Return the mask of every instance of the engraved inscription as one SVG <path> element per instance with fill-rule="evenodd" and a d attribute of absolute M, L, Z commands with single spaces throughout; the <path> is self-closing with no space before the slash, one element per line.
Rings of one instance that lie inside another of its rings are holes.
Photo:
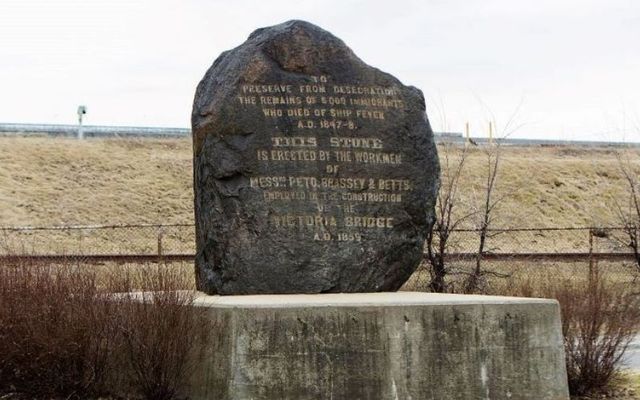
<path fill-rule="evenodd" d="M 387 150 L 384 140 L 376 135 L 375 128 L 377 121 L 384 121 L 391 117 L 390 113 L 403 111 L 404 103 L 397 88 L 339 83 L 324 75 L 310 77 L 310 84 L 265 83 L 240 85 L 235 101 L 249 112 L 261 113 L 266 119 L 294 126 L 293 132 L 281 132 L 270 137 L 270 143 L 257 149 L 254 156 L 261 165 L 269 166 L 265 171 L 277 166 L 287 172 L 280 175 L 258 175 L 250 177 L 250 187 L 260 190 L 264 199 L 275 212 L 268 219 L 273 228 L 299 231 L 303 238 L 318 241 L 361 241 L 368 231 L 392 229 L 396 222 L 394 217 L 384 214 L 392 207 L 399 207 L 405 194 L 413 190 L 413 184 L 409 179 L 384 178 L 376 168 L 402 168 L 404 158 L 402 153 Z M 355 175 L 352 166 L 358 167 Z"/>

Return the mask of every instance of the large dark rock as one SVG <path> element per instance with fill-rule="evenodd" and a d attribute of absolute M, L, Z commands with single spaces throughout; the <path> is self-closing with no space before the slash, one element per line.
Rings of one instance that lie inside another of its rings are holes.
<path fill-rule="evenodd" d="M 194 160 L 195 215 L 197 243 L 196 276 L 198 289 L 213 294 L 358 292 L 398 290 L 420 263 L 426 233 L 432 220 L 438 183 L 439 169 L 432 131 L 426 116 L 424 97 L 419 89 L 405 86 L 396 78 L 364 63 L 340 39 L 312 24 L 301 21 L 291 21 L 275 26 L 256 30 L 241 46 L 220 55 L 198 86 L 192 114 Z"/>

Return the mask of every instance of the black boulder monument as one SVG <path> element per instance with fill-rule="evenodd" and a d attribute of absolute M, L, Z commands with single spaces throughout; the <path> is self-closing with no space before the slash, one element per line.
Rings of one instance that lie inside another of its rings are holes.
<path fill-rule="evenodd" d="M 293 21 L 257 30 L 239 47 L 220 54 L 197 87 L 192 113 L 196 238 L 196 288 L 211 295 L 396 291 L 408 279 L 421 261 L 426 234 L 433 220 L 439 177 L 437 154 L 421 91 L 361 61 L 341 40 L 321 28 L 304 21 Z"/>

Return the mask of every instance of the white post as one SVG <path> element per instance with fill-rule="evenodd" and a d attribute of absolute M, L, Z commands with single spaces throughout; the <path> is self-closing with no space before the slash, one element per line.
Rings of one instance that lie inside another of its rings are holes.
<path fill-rule="evenodd" d="M 81 140 L 84 139 L 83 124 L 83 116 L 87 113 L 87 109 L 85 105 L 80 105 L 77 110 L 79 126 L 78 127 L 78 131 L 77 138 Z"/>
<path fill-rule="evenodd" d="M 466 122 L 465 125 L 465 146 L 466 147 L 469 145 L 470 141 L 470 131 L 469 122 Z"/>
<path fill-rule="evenodd" d="M 489 144 L 490 146 L 493 145 L 493 125 L 491 120 L 489 123 Z"/>

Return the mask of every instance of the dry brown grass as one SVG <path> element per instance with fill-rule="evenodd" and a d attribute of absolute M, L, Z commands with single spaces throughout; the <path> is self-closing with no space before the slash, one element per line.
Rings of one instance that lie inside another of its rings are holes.
<path fill-rule="evenodd" d="M 140 140 L 122 139 L 87 140 L 40 138 L 6 138 L 0 138 L 0 226 L 90 224 L 192 223 L 192 196 L 191 141 L 187 139 Z M 625 189 L 613 151 L 605 149 L 541 148 L 507 148 L 503 150 L 501 169 L 496 196 L 509 195 L 496 213 L 495 227 L 515 227 L 617 225 L 615 210 L 609 200 L 610 196 L 621 196 Z M 492 263 L 487 266 L 511 277 L 507 280 L 496 277 L 489 282 L 486 292 L 500 294 L 522 282 L 583 276 L 587 266 L 581 264 L 519 263 Z M 105 264 L 94 268 L 91 280 L 86 282 L 90 290 L 100 292 L 115 285 L 110 276 L 127 276 L 128 281 L 116 283 L 125 291 L 148 286 L 147 277 L 163 276 L 156 271 L 146 269 L 141 276 L 139 266 Z M 481 150 L 471 148 L 462 182 L 461 211 L 473 203 L 480 188 L 485 159 Z M 27 336 L 26 346 L 53 346 L 62 353 L 67 351 L 65 334 L 73 336 L 79 333 L 61 325 L 50 328 L 60 329 L 64 341 L 49 343 L 50 335 Z M 629 287 L 637 283 L 622 263 L 601 266 L 609 270 L 612 287 Z M 77 368 L 69 371 L 70 380 L 62 382 L 65 386 L 57 393 L 81 390 L 100 377 L 79 373 Z M 31 233 L 33 243 L 47 241 L 68 251 L 79 242 L 60 233 Z M 193 266 L 189 263 L 171 266 L 174 276 L 170 282 L 179 282 L 177 289 L 193 289 Z M 130 337 L 129 348 L 135 348 L 137 341 L 147 341 L 151 344 L 164 340 L 149 329 Z M 162 363 L 163 352 L 139 354 L 139 371 L 147 371 L 150 363 Z M 135 383 L 141 393 L 154 396 L 153 387 L 145 386 L 159 377 L 139 374 Z M 404 287 L 410 290 L 424 290 L 426 278 L 424 271 L 418 271 Z M 549 234 L 548 238 L 539 235 L 531 240 L 572 248 L 575 244 Z M 82 284 L 75 282 L 56 294 L 61 312 L 66 314 L 70 288 Z M 132 305 L 130 322 L 148 316 L 149 321 L 158 320 L 157 315 L 143 313 L 147 308 Z M 154 231 L 146 238 L 122 238 L 129 242 L 140 240 L 141 251 L 153 251 Z M 193 244 L 192 235 L 180 234 L 171 239 L 179 243 Z M 36 287 L 28 286 L 19 298 L 35 294 Z M 106 231 L 100 241 L 113 244 L 113 238 Z M 639 152 L 628 150 L 636 160 L 636 167 L 640 167 Z M 24 329 L 31 329 L 29 325 L 48 321 L 29 319 Z M 34 363 L 32 372 L 37 375 L 43 366 Z M 39 311 L 39 302 L 26 315 Z M 77 355 L 78 362 L 83 363 L 85 353 Z M 583 284 L 585 279 L 578 279 L 575 284 Z M 177 342 L 162 342 L 170 347 Z M 90 341 L 85 345 L 90 349 L 94 342 Z M 162 394 L 172 395 L 172 389 Z M 23 305 L 17 300 L 14 307 Z"/>
<path fill-rule="evenodd" d="M 93 139 L 82 141 L 66 138 L 13 138 L 1 137 L 0 142 L 0 225 L 115 224 L 193 222 L 191 139 Z M 621 194 L 624 188 L 613 151 L 608 149 L 596 149 L 537 147 L 524 148 L 504 147 L 497 195 L 510 194 L 498 212 L 495 226 L 563 226 L 617 224 L 615 212 L 607 196 Z M 479 188 L 485 160 L 482 151 L 472 148 L 463 180 L 463 204 L 471 202 Z M 640 168 L 640 155 L 635 151 L 637 164 Z"/>
<path fill-rule="evenodd" d="M 555 298 L 560 304 L 569 389 L 571 394 L 577 396 L 604 394 L 603 399 L 616 387 L 615 378 L 621 376 L 624 353 L 640 328 L 640 297 L 618 282 L 618 277 L 610 277 L 609 273 L 594 266 L 593 272 L 588 275 L 588 279 L 577 279 L 573 276 L 566 278 L 548 276 L 544 279 L 531 279 L 527 281 L 513 282 L 503 294 L 527 297 Z"/>
<path fill-rule="evenodd" d="M 208 343 L 210 328 L 204 315 L 205 309 L 192 306 L 196 292 L 182 289 L 191 287 L 193 278 L 181 269 L 162 265 L 139 265 L 134 269 L 126 268 L 94 269 L 68 262 L 57 265 L 39 265 L 24 263 L 17 265 L 0 265 L 0 398 L 69 399 L 98 398 L 103 395 L 154 400 L 167 400 L 178 398 L 198 360 L 201 351 Z"/>
<path fill-rule="evenodd" d="M 493 227 L 549 227 L 618 225 L 615 211 L 610 200 L 611 196 L 622 196 L 625 191 L 625 186 L 614 151 L 610 149 L 599 149 L 556 147 L 503 147 L 496 193 L 496 198 L 507 196 L 495 214 L 496 220 Z M 470 153 L 461 182 L 463 197 L 459 209 L 466 210 L 481 193 L 482 180 L 486 170 L 486 158 L 481 150 L 474 148 Z M 624 150 L 636 156 L 635 168 L 640 168 L 640 158 L 637 150 Z M 454 150 L 454 154 L 460 150 Z"/>
<path fill-rule="evenodd" d="M 505 260 L 501 261 L 485 261 L 485 268 L 489 273 L 486 281 L 482 288 L 484 294 L 495 295 L 512 295 L 511 291 L 524 285 L 528 285 L 532 282 L 547 282 L 551 280 L 563 281 L 568 280 L 584 283 L 588 277 L 589 264 L 587 261 L 577 262 L 533 261 L 518 261 Z M 638 293 L 638 286 L 640 279 L 632 262 L 600 262 L 597 267 L 605 273 L 609 283 L 619 286 L 629 292 Z M 473 269 L 473 261 L 463 261 L 451 263 L 452 272 L 447 278 L 447 285 L 450 292 L 462 292 L 463 281 Z M 401 290 L 412 291 L 428 291 L 430 279 L 426 263 L 423 263 L 403 286 Z"/>
<path fill-rule="evenodd" d="M 60 138 L 0 138 L 0 225 L 114 224 L 121 223 L 163 223 L 192 221 L 191 156 L 191 140 L 132 140 L 88 140 L 82 141 Z"/>

